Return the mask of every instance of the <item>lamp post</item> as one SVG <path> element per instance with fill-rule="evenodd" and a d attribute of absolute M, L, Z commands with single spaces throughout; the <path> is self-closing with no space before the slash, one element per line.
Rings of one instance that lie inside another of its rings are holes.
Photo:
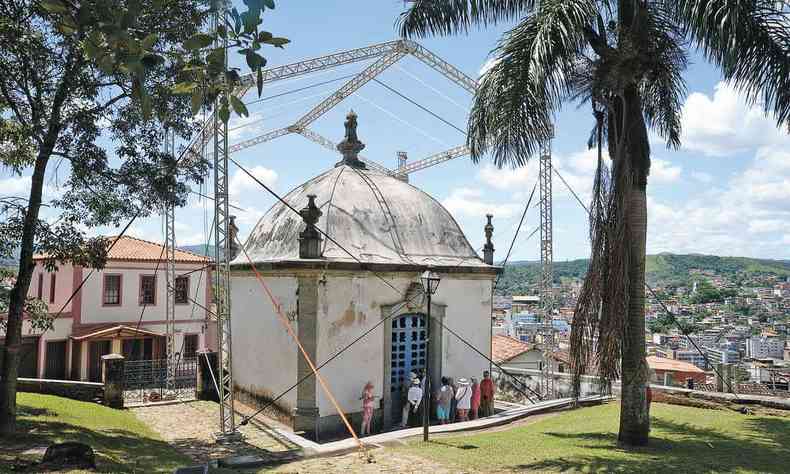
<path fill-rule="evenodd" d="M 435 273 L 427 269 L 420 277 L 423 288 L 427 298 L 427 308 L 425 348 L 425 368 L 423 398 L 423 438 L 424 442 L 428 442 L 429 432 L 430 404 L 430 349 L 431 307 L 431 298 L 437 289 L 441 278 Z"/>

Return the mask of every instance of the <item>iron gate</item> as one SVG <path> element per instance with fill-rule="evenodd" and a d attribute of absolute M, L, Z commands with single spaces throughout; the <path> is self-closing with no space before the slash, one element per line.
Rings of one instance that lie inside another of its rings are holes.
<path fill-rule="evenodd" d="M 174 382 L 172 390 L 167 389 L 167 359 L 141 360 L 126 361 L 124 369 L 124 403 L 147 403 L 168 400 L 185 400 L 194 399 L 197 383 L 197 375 L 198 363 L 197 358 L 186 358 L 177 360 L 175 371 Z"/>

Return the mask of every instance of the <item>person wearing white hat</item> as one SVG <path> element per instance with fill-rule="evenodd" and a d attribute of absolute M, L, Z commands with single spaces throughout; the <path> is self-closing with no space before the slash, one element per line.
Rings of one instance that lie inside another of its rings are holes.
<path fill-rule="evenodd" d="M 457 403 L 457 421 L 461 422 L 464 421 L 468 421 L 468 412 L 471 406 L 471 401 L 472 391 L 468 379 L 464 378 L 460 378 L 457 382 L 458 386 L 455 396 Z"/>
<path fill-rule="evenodd" d="M 408 390 L 407 395 L 407 399 L 402 409 L 402 413 L 401 428 L 407 428 L 408 424 L 410 413 L 416 413 L 422 400 L 423 391 L 420 386 L 420 379 L 415 376 L 411 380 L 411 385 Z"/>
<path fill-rule="evenodd" d="M 409 419 L 412 406 L 409 395 L 413 380 L 418 376 L 413 372 L 409 372 L 408 377 L 404 377 L 402 380 L 401 389 L 401 410 L 402 416 L 400 424 L 401 428 L 406 428 L 409 423 Z"/>

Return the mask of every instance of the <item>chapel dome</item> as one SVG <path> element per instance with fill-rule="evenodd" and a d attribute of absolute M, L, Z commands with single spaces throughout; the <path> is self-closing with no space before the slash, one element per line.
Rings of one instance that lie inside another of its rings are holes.
<path fill-rule="evenodd" d="M 283 198 L 293 209 L 300 210 L 308 205 L 308 195 L 316 195 L 315 204 L 323 212 L 316 225 L 338 243 L 364 263 L 458 267 L 488 267 L 478 256 L 449 212 L 438 202 L 426 193 L 405 182 L 381 172 L 342 163 L 297 187 Z M 300 215 L 279 201 L 259 221 L 245 243 L 246 252 L 254 263 L 299 261 L 299 234 L 307 227 Z M 322 243 L 322 261 L 335 262 L 358 262 L 325 236 Z M 248 263 L 243 252 L 232 263 L 237 264 Z"/>

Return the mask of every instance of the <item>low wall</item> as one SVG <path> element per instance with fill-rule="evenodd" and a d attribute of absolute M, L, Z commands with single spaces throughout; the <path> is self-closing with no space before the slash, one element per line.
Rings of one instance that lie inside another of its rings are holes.
<path fill-rule="evenodd" d="M 790 410 L 790 399 L 778 397 L 774 397 L 759 395 L 739 394 L 693 390 L 652 384 L 650 386 L 654 396 L 654 400 L 659 401 L 661 400 L 655 395 L 665 393 L 669 395 L 684 396 L 694 399 L 705 400 L 721 403 L 734 403 L 732 404 L 758 405 L 770 408 L 785 410 Z"/>
<path fill-rule="evenodd" d="M 540 392 L 540 385 L 543 375 L 542 371 L 535 369 L 527 369 L 515 367 L 503 366 L 503 369 L 510 375 L 516 377 L 531 389 Z M 568 397 L 572 395 L 572 374 L 568 373 L 552 372 L 551 375 L 554 381 L 554 388 L 557 398 Z M 597 395 L 605 392 L 600 385 L 600 379 L 595 376 L 581 375 L 580 396 L 586 396 Z M 498 375 L 499 369 L 493 369 L 494 376 Z M 503 376 L 503 380 L 510 381 L 510 376 Z"/>
<path fill-rule="evenodd" d="M 62 380 L 19 378 L 17 388 L 21 392 L 28 392 L 55 395 L 67 398 L 84 401 L 89 401 L 102 400 L 104 392 L 104 384 L 100 383 L 76 381 Z"/>

